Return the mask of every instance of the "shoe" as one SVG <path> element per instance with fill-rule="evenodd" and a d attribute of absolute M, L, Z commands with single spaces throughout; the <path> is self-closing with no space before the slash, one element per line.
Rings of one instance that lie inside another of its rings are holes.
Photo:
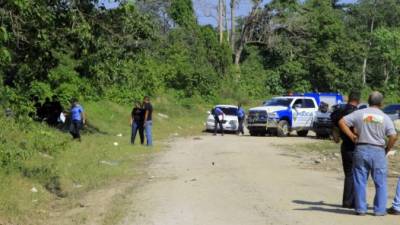
<path fill-rule="evenodd" d="M 351 205 L 343 205 L 342 208 L 349 209 L 354 209 L 355 207 Z"/>
<path fill-rule="evenodd" d="M 387 212 L 388 214 L 393 215 L 400 215 L 400 211 L 397 210 L 392 207 L 388 209 Z"/>
<path fill-rule="evenodd" d="M 356 212 L 356 215 L 359 216 L 365 216 L 366 214 L 366 212 Z"/>

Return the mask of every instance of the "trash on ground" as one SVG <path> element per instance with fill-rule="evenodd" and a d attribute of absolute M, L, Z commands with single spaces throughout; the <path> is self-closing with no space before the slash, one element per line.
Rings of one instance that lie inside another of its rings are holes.
<path fill-rule="evenodd" d="M 118 146 L 120 144 L 118 142 L 114 142 L 113 144 L 114 146 Z"/>
<path fill-rule="evenodd" d="M 49 155 L 45 153 L 41 153 L 41 152 L 38 154 L 44 158 L 50 159 L 54 159 L 54 157 Z"/>
<path fill-rule="evenodd" d="M 119 137 L 122 137 L 123 135 L 124 134 L 120 133 L 115 136 Z"/>
<path fill-rule="evenodd" d="M 31 192 L 33 193 L 37 193 L 39 191 L 34 187 L 32 187 Z"/>
<path fill-rule="evenodd" d="M 168 115 L 160 113 L 158 113 L 158 116 L 161 118 L 167 119 L 170 117 Z"/>
<path fill-rule="evenodd" d="M 74 182 L 73 187 L 77 189 L 80 188 L 82 188 L 84 186 L 80 184 L 75 184 Z"/>
<path fill-rule="evenodd" d="M 103 160 L 101 161 L 100 162 L 100 163 L 111 166 L 115 166 L 119 165 L 119 162 L 117 161 L 109 161 Z"/>

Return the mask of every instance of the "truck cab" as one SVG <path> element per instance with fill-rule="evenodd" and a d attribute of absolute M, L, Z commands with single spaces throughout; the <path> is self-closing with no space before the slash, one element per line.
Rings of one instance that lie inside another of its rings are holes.
<path fill-rule="evenodd" d="M 321 101 L 321 99 L 328 97 L 328 94 L 316 93 L 308 93 L 304 94 L 298 94 L 291 96 L 284 96 L 276 97 L 264 102 L 262 106 L 253 108 L 250 108 L 247 120 L 247 127 L 251 136 L 263 135 L 268 134 L 280 136 L 288 136 L 291 131 L 296 131 L 299 136 L 307 136 L 308 132 L 313 129 L 313 123 Z M 338 102 L 343 100 L 340 97 L 332 101 Z"/>

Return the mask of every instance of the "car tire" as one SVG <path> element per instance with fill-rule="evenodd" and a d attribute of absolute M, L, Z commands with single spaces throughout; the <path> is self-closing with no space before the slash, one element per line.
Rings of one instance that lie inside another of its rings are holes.
<path fill-rule="evenodd" d="M 316 133 L 316 137 L 319 139 L 329 139 L 330 135 L 331 134 L 323 133 Z"/>
<path fill-rule="evenodd" d="M 299 130 L 301 131 L 297 131 L 297 135 L 301 137 L 306 137 L 309 131 L 307 130 Z"/>
<path fill-rule="evenodd" d="M 257 136 L 259 134 L 257 132 L 253 131 L 249 131 L 251 137 L 252 136 Z"/>
<path fill-rule="evenodd" d="M 277 136 L 280 137 L 285 137 L 289 136 L 290 130 L 289 124 L 288 121 L 284 120 L 280 120 L 282 121 L 279 121 L 277 128 Z"/>

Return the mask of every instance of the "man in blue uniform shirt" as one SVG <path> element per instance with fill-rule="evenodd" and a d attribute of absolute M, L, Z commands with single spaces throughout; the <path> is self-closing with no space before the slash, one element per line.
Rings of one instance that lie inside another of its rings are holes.
<path fill-rule="evenodd" d="M 224 135 L 223 126 L 223 124 L 222 124 L 224 120 L 224 112 L 218 107 L 217 106 L 214 110 L 214 118 L 215 122 L 214 135 L 216 135 L 217 134 L 218 126 L 220 127 L 220 131 L 222 136 Z"/>
<path fill-rule="evenodd" d="M 86 122 L 86 120 L 83 108 L 82 107 L 79 103 L 77 99 L 74 99 L 72 102 L 72 106 L 70 112 L 71 119 L 70 132 L 73 137 L 73 139 L 77 139 L 80 141 L 81 141 L 80 130 L 82 127 Z"/>
<path fill-rule="evenodd" d="M 240 103 L 238 106 L 238 109 L 237 113 L 239 126 L 238 128 L 238 132 L 239 136 L 240 134 L 244 135 L 244 132 L 243 123 L 245 119 L 245 112 Z"/>

